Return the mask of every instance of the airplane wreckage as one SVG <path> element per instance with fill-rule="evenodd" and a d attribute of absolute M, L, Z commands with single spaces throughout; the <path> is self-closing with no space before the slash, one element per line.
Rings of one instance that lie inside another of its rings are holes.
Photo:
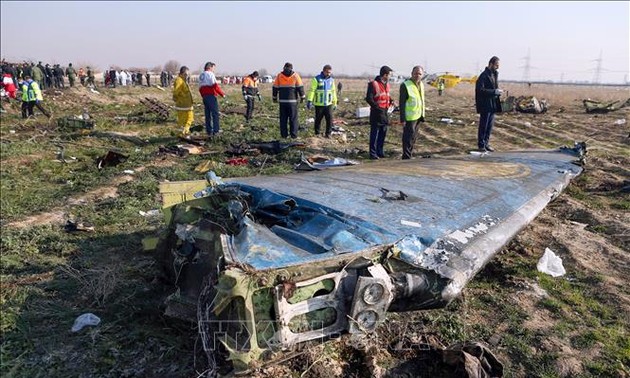
<path fill-rule="evenodd" d="M 203 346 L 210 360 L 220 346 L 238 372 L 278 358 L 278 352 L 290 350 L 300 343 L 330 338 L 345 333 L 357 334 L 372 332 L 383 321 L 388 311 L 397 312 L 443 308 L 460 295 L 466 284 L 521 230 L 528 224 L 581 172 L 586 150 L 585 143 L 576 143 L 573 148 L 565 147 L 554 150 L 534 150 L 383 162 L 276 176 L 259 176 L 221 180 L 210 171 L 208 180 L 160 183 L 167 227 L 158 238 L 144 240 L 146 249 L 155 248 L 158 261 L 177 289 L 167 300 L 167 315 L 198 321 Z"/>

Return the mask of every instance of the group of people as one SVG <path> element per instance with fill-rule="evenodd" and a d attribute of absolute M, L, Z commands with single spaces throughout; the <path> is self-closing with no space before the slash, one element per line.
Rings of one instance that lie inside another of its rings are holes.
<path fill-rule="evenodd" d="M 103 85 L 107 87 L 125 86 L 129 85 L 136 86 L 143 86 L 143 77 L 147 78 L 146 79 L 146 85 L 150 87 L 150 75 L 148 71 L 144 75 L 140 72 L 131 72 L 127 70 L 119 70 L 111 68 L 103 74 Z"/>
<path fill-rule="evenodd" d="M 330 137 L 332 129 L 332 112 L 337 108 L 339 86 L 335 85 L 331 65 L 325 65 L 320 74 L 313 78 L 307 95 L 300 74 L 293 70 L 293 65 L 288 61 L 273 82 L 272 101 L 279 104 L 279 121 L 281 138 L 298 138 L 298 102 L 307 101 L 307 109 L 315 109 L 315 119 L 314 130 L 316 135 L 320 135 L 322 119 L 326 121 L 324 137 Z M 410 77 L 401 84 L 399 94 L 399 106 L 400 122 L 403 126 L 402 146 L 403 148 L 402 159 L 411 159 L 420 126 L 425 120 L 426 105 L 424 85 L 422 79 L 424 72 L 423 66 L 414 66 Z M 389 124 L 390 109 L 395 106 L 391 93 L 389 77 L 393 70 L 387 66 L 382 66 L 378 75 L 368 83 L 365 100 L 370 106 L 369 120 L 370 124 L 369 151 L 369 159 L 377 159 L 385 157 L 383 148 Z M 480 115 L 479 121 L 477 146 L 480 152 L 494 151 L 489 142 L 495 114 L 501 112 L 501 104 L 500 97 L 503 92 L 498 85 L 499 57 L 493 56 L 476 82 L 475 95 L 476 110 Z M 226 97 L 214 73 L 216 64 L 208 62 L 199 78 L 199 90 L 203 100 L 205 112 L 205 124 L 207 135 L 213 136 L 220 132 L 217 96 Z M 189 135 L 193 120 L 192 95 L 188 84 L 189 70 L 184 66 L 175 82 L 173 96 L 178 114 L 178 122 L 183 128 L 183 136 Z M 255 71 L 243 79 L 242 94 L 247 107 L 245 114 L 246 123 L 252 119 L 255 98 L 262 100 L 257 86 L 259 73 Z"/>

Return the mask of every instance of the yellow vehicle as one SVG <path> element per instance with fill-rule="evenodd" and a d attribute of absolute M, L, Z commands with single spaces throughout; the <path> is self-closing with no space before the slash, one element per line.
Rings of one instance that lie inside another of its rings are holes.
<path fill-rule="evenodd" d="M 473 84 L 478 80 L 476 75 L 472 77 L 463 77 L 449 73 L 450 72 L 436 73 L 425 76 L 426 83 L 438 89 L 438 86 L 441 79 L 444 84 L 444 89 L 452 88 L 461 82 L 465 82 Z"/>

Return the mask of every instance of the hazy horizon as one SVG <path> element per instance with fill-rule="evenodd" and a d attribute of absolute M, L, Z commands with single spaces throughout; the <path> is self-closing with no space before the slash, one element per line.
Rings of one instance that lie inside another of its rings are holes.
<path fill-rule="evenodd" d="M 415 64 L 424 65 L 428 73 L 448 71 L 460 75 L 478 75 L 493 54 L 501 58 L 500 77 L 505 80 L 624 83 L 630 79 L 630 2 L 306 2 L 49 2 L 1 1 L 1 57 L 11 61 L 29 61 L 79 65 L 89 63 L 102 70 L 112 66 L 153 68 L 173 59 L 197 71 L 207 60 L 217 63 L 217 74 L 244 74 L 264 69 L 274 76 L 288 60 L 303 77 L 319 73 L 323 64 L 331 64 L 336 74 L 376 76 L 381 65 L 388 65 L 401 75 L 408 75 Z"/>

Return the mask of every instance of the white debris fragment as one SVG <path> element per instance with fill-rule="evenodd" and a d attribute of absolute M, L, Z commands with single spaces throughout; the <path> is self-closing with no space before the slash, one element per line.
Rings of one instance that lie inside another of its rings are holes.
<path fill-rule="evenodd" d="M 558 277 L 562 276 L 567 273 L 563 266 L 561 258 L 556 255 L 550 248 L 546 248 L 543 255 L 537 263 L 537 267 L 538 271 L 548 274 L 554 277 Z"/>
<path fill-rule="evenodd" d="M 421 228 L 421 224 L 417 222 L 409 221 L 405 220 L 401 220 L 400 223 L 403 225 L 408 226 Z"/>
<path fill-rule="evenodd" d="M 624 118 L 620 119 L 619 119 L 614 122 L 615 125 L 621 125 L 626 124 L 626 119 Z"/>

